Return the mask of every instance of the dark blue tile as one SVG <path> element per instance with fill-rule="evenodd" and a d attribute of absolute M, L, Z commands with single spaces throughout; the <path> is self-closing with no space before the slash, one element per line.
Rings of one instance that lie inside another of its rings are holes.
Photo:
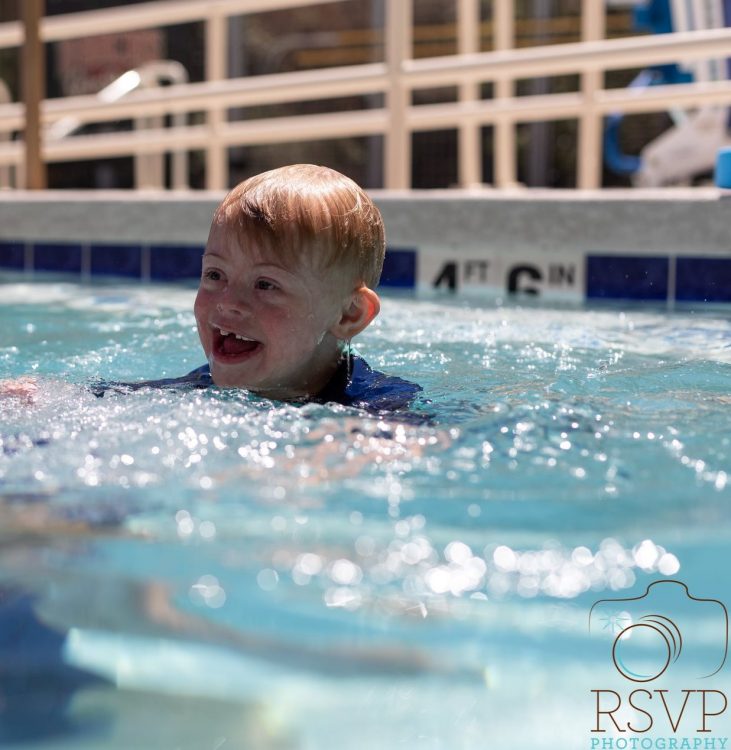
<path fill-rule="evenodd" d="M 102 245 L 96 244 L 91 246 L 91 275 L 111 275 L 140 278 L 142 270 L 142 248 L 138 245 Z"/>
<path fill-rule="evenodd" d="M 676 263 L 676 301 L 686 301 L 727 302 L 731 301 L 731 258 L 678 257 Z"/>
<path fill-rule="evenodd" d="M 0 268 L 19 270 L 24 270 L 25 248 L 24 243 L 16 242 L 0 242 Z"/>
<path fill-rule="evenodd" d="M 413 249 L 402 249 L 388 248 L 385 256 L 383 268 L 379 286 L 390 287 L 413 288 L 416 284 L 416 273 L 417 251 Z"/>
<path fill-rule="evenodd" d="M 201 260 L 204 250 L 204 246 L 179 246 L 157 245 L 150 248 L 150 274 L 152 279 L 159 280 L 196 279 L 200 277 L 201 269 Z"/>
<path fill-rule="evenodd" d="M 51 243 L 53 244 L 40 243 L 34 245 L 34 270 L 41 271 L 54 271 L 68 273 L 81 273 L 82 251 L 81 245 L 77 244 Z"/>
<path fill-rule="evenodd" d="M 668 257 L 646 256 L 588 255 L 586 259 L 586 298 L 591 299 L 613 299 L 663 301 L 667 300 L 669 261 Z"/>

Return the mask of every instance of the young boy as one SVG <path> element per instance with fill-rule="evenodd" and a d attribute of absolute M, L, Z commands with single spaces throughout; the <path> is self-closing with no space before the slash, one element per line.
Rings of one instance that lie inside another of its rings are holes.
<path fill-rule="evenodd" d="M 241 183 L 228 194 L 215 213 L 202 262 L 202 275 L 194 307 L 199 337 L 209 364 L 181 378 L 124 385 L 131 387 L 219 386 L 244 388 L 271 400 L 335 402 L 376 411 L 405 407 L 421 388 L 416 384 L 371 370 L 364 360 L 350 352 L 350 340 L 368 326 L 379 312 L 380 300 L 373 288 L 378 284 L 386 250 L 381 212 L 354 181 L 331 169 L 313 165 L 297 164 L 265 172 Z M 94 390 L 100 396 L 109 386 L 102 385 Z"/>
<path fill-rule="evenodd" d="M 375 411 L 405 408 L 421 387 L 399 378 L 373 371 L 362 358 L 350 352 L 350 340 L 368 326 L 380 310 L 380 299 L 373 289 L 379 282 L 385 251 L 384 227 L 379 210 L 357 183 L 330 168 L 299 164 L 268 171 L 242 182 L 228 194 L 215 213 L 204 255 L 201 280 L 194 306 L 198 332 L 208 364 L 182 377 L 133 383 L 98 383 L 91 390 L 100 397 L 108 390 L 134 390 L 144 387 L 240 387 L 272 400 L 334 402 Z M 29 379 L 0 383 L 0 395 L 32 398 L 36 385 Z"/>
<path fill-rule="evenodd" d="M 327 168 L 310 165 L 291 165 L 252 177 L 233 189 L 215 212 L 203 260 L 202 276 L 194 307 L 199 336 L 209 364 L 211 381 L 221 387 L 241 387 L 273 400 L 332 401 L 370 408 L 395 408 L 406 405 L 420 388 L 416 385 L 372 371 L 363 360 L 350 354 L 349 341 L 369 325 L 381 309 L 379 298 L 373 289 L 379 281 L 385 252 L 384 228 L 380 212 L 362 189 L 346 176 Z M 197 372 L 205 376 L 206 367 Z"/>

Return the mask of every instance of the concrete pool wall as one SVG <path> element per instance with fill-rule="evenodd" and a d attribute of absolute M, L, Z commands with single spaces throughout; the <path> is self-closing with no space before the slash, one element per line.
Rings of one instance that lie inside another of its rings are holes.
<path fill-rule="evenodd" d="M 656 302 L 731 302 L 731 195 L 712 188 L 652 190 L 579 191 L 513 190 L 371 192 L 385 217 L 388 247 L 382 285 L 401 288 L 440 289 L 458 293 L 508 294 L 574 300 L 624 299 Z M 195 280 L 212 213 L 224 193 L 59 192 L 40 193 L 10 192 L 0 193 L 0 270 L 69 274 L 84 279 L 100 276 L 159 281 Z"/>

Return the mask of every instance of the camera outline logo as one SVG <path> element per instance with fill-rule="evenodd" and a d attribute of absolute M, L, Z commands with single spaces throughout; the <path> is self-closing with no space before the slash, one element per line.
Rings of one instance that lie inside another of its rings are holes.
<path fill-rule="evenodd" d="M 706 674 L 698 675 L 698 679 L 706 679 L 715 675 L 724 667 L 728 654 L 728 612 L 726 606 L 718 599 L 695 597 L 690 593 L 686 584 L 675 579 L 664 579 L 650 583 L 640 596 L 597 600 L 589 610 L 589 632 L 608 631 L 612 641 L 611 651 L 613 664 L 622 677 L 636 683 L 652 682 L 665 674 L 687 649 L 677 615 L 662 604 L 662 594 L 668 594 L 671 599 L 683 595 L 689 600 L 705 607 L 708 612 L 715 611 L 717 615 L 718 657 L 710 666 L 714 668 Z M 633 649 L 632 638 L 642 641 L 646 651 L 655 651 L 655 663 L 648 668 L 642 649 Z M 648 599 L 647 603 L 639 605 L 633 604 Z M 639 616 L 632 616 L 633 608 Z"/>

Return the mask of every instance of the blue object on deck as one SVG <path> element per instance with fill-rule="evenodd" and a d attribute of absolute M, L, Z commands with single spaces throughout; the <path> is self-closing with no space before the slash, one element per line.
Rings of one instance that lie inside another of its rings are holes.
<path fill-rule="evenodd" d="M 719 150 L 716 161 L 715 176 L 715 185 L 720 188 L 731 189 L 731 147 L 726 147 Z"/>
<path fill-rule="evenodd" d="M 620 129 L 625 118 L 625 114 L 611 113 L 606 119 L 603 141 L 604 164 L 613 173 L 622 176 L 630 176 L 639 172 L 642 167 L 641 157 L 624 153 L 620 140 Z M 676 28 L 670 0 L 645 0 L 643 4 L 637 4 L 633 10 L 633 29 L 649 32 L 653 34 L 669 34 L 683 29 Z M 688 83 L 694 80 L 694 75 L 676 63 L 669 63 L 648 66 L 630 83 L 629 88 L 642 89 L 657 85 L 667 85 Z M 731 0 L 721 0 L 725 27 L 731 27 Z M 727 76 L 731 80 L 731 57 L 726 59 Z M 731 130 L 731 108 L 729 108 L 728 126 Z"/>

